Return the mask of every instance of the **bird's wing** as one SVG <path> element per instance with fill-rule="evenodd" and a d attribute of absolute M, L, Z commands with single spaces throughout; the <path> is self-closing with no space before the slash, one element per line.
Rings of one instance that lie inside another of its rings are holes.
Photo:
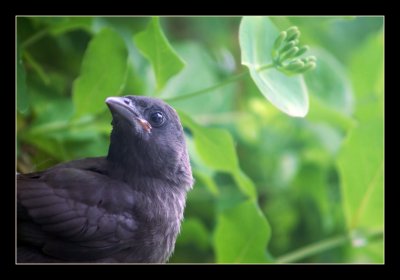
<path fill-rule="evenodd" d="M 18 209 L 18 240 L 41 246 L 44 253 L 54 257 L 66 260 L 87 260 L 103 258 L 131 246 L 135 236 L 135 232 L 139 225 L 133 214 L 136 197 L 134 191 L 124 183 L 113 179 L 103 174 L 91 170 L 79 169 L 68 166 L 61 166 L 43 172 L 30 175 L 18 175 L 17 185 Z"/>

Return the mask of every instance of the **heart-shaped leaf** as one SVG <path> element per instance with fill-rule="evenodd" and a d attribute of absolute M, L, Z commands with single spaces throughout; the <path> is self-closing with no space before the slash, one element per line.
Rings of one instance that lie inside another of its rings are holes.
<path fill-rule="evenodd" d="M 207 166 L 219 171 L 230 173 L 233 177 L 239 188 L 244 194 L 253 199 L 257 197 L 256 189 L 252 181 L 241 171 L 236 153 L 233 139 L 229 132 L 225 130 L 216 128 L 209 128 L 201 126 L 196 123 L 187 115 L 181 111 L 179 111 L 180 118 L 184 127 L 189 127 L 194 136 L 194 143 L 200 158 Z"/>
<path fill-rule="evenodd" d="M 344 142 L 337 161 L 340 173 L 344 211 L 350 230 L 358 227 L 373 228 L 382 228 L 384 224 L 384 103 L 384 89 L 382 81 L 384 77 L 384 47 L 383 32 L 376 36 L 372 37 L 361 47 L 353 58 L 350 65 L 352 79 L 358 101 L 356 108 L 357 126 L 351 129 L 347 138 Z"/>
<path fill-rule="evenodd" d="M 81 71 L 81 75 L 74 81 L 73 99 L 76 110 L 75 114 L 77 118 L 89 114 L 94 114 L 104 110 L 104 101 L 108 96 L 119 95 L 125 83 L 127 66 L 128 54 L 124 41 L 116 32 L 110 29 L 103 29 L 90 42 L 83 59 Z"/>
<path fill-rule="evenodd" d="M 155 16 L 150 22 L 146 30 L 134 36 L 134 42 L 139 50 L 151 63 L 153 67 L 157 84 L 157 88 L 162 88 L 172 76 L 178 73 L 184 68 L 185 64 L 172 47 L 165 36 L 160 25 L 159 18 Z"/>
<path fill-rule="evenodd" d="M 219 216 L 217 226 L 214 237 L 217 261 L 221 263 L 265 263 L 270 261 L 266 254 L 266 248 L 271 235 L 271 230 L 268 221 L 262 213 L 258 206 L 254 201 L 248 200 L 222 212 Z"/>
<path fill-rule="evenodd" d="M 272 50 L 275 39 L 280 34 L 268 17 L 243 17 L 240 26 L 239 36 L 241 51 L 241 58 L 242 64 L 248 67 L 253 80 L 261 92 L 272 104 L 285 113 L 291 116 L 298 117 L 304 117 L 308 111 L 309 105 L 307 89 L 302 76 L 300 75 L 290 77 L 273 68 L 266 69 L 261 71 L 257 71 L 258 68 L 272 63 Z"/>

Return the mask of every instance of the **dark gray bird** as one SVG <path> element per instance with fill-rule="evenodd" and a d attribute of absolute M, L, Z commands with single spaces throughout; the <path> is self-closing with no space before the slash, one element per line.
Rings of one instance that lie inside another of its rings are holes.
<path fill-rule="evenodd" d="M 182 126 L 175 110 L 162 101 L 154 98 L 136 96 L 108 97 L 106 102 L 113 116 L 111 141 L 107 157 L 90 158 L 63 163 L 43 171 L 29 174 L 18 174 L 17 179 L 17 234 L 17 262 L 97 262 L 162 263 L 167 261 L 173 251 L 183 215 L 187 192 L 192 186 L 193 180 Z"/>

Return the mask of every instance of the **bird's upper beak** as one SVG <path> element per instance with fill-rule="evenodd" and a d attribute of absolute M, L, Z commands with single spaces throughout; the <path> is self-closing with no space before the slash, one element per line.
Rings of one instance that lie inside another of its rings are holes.
<path fill-rule="evenodd" d="M 124 118 L 129 121 L 132 121 L 138 124 L 142 127 L 145 132 L 150 133 L 152 128 L 152 127 L 149 122 L 142 117 L 135 104 L 130 102 L 127 102 L 127 99 L 123 97 L 108 97 L 105 101 L 113 115 L 116 114 Z"/>

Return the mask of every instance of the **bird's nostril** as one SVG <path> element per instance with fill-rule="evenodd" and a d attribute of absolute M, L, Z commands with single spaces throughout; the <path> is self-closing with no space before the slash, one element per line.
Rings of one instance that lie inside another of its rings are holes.
<path fill-rule="evenodd" d="M 125 104 L 129 105 L 131 103 L 130 99 L 126 98 L 123 99 L 123 100 Z"/>

